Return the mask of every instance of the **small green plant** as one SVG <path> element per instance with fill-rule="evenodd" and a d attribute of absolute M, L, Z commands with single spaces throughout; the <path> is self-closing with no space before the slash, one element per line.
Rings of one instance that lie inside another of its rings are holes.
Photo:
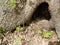
<path fill-rule="evenodd" d="M 9 6 L 11 6 L 13 8 L 17 7 L 16 6 L 16 0 L 10 0 L 10 2 Z"/>
<path fill-rule="evenodd" d="M 38 29 L 37 32 L 37 34 L 42 34 L 42 31 Z"/>
<path fill-rule="evenodd" d="M 22 37 L 18 37 L 17 40 L 21 42 L 22 41 Z"/>
<path fill-rule="evenodd" d="M 53 34 L 55 33 L 53 32 L 48 31 L 43 33 L 44 38 L 48 38 Z"/>
<path fill-rule="evenodd" d="M 22 45 L 20 44 L 22 40 L 22 37 L 17 37 L 14 43 L 14 45 Z"/>
<path fill-rule="evenodd" d="M 16 28 L 17 31 L 22 31 L 23 29 L 23 27 L 19 26 L 17 27 Z"/>
<path fill-rule="evenodd" d="M 0 28 L 0 32 L 1 34 L 5 31 L 4 30 L 1 26 Z"/>
<path fill-rule="evenodd" d="M 4 37 L 2 35 L 5 30 L 1 27 L 0 28 L 0 38 Z"/>

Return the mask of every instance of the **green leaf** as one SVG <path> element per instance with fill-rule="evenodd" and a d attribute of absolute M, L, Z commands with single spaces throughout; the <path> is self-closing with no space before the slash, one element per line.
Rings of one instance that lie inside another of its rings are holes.
<path fill-rule="evenodd" d="M 11 6 L 13 8 L 17 7 L 16 6 L 16 0 L 10 0 L 10 2 L 9 6 Z"/>
<path fill-rule="evenodd" d="M 10 3 L 16 3 L 16 0 L 10 0 Z"/>
<path fill-rule="evenodd" d="M 37 32 L 37 34 L 42 34 L 42 31 L 38 29 Z"/>
<path fill-rule="evenodd" d="M 18 45 L 18 42 L 16 41 L 15 40 L 14 45 Z"/>
<path fill-rule="evenodd" d="M 18 37 L 17 40 L 21 42 L 22 41 L 22 37 Z"/>
<path fill-rule="evenodd" d="M 16 28 L 17 31 L 22 31 L 23 29 L 23 27 L 19 26 L 17 27 Z"/>
<path fill-rule="evenodd" d="M 43 35 L 45 38 L 49 38 L 53 33 L 54 32 L 44 32 Z"/>
<path fill-rule="evenodd" d="M 14 45 L 19 45 L 20 42 L 16 40 L 15 41 L 13 44 Z"/>
<path fill-rule="evenodd" d="M 21 41 L 22 41 L 22 37 L 17 37 L 14 43 L 14 45 L 20 45 Z"/>

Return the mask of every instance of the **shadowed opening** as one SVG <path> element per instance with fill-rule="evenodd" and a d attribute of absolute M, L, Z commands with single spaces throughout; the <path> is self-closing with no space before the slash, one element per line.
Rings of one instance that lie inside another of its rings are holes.
<path fill-rule="evenodd" d="M 26 21 L 25 23 L 20 25 L 22 27 L 24 27 L 25 25 L 25 27 L 29 26 L 30 23 L 37 19 L 42 20 L 46 19 L 47 20 L 49 21 L 51 18 L 50 12 L 49 9 L 49 4 L 45 2 L 42 3 L 38 6 L 37 7 L 33 13 L 31 18 L 28 23 Z M 11 31 L 14 32 L 16 30 Z M 53 28 L 53 30 L 54 30 L 54 29 Z"/>
<path fill-rule="evenodd" d="M 25 23 L 24 24 L 26 26 L 27 26 L 32 22 L 36 20 L 36 19 L 43 20 L 45 19 L 49 21 L 51 18 L 50 12 L 49 9 L 49 4 L 45 2 L 42 3 L 38 6 L 36 8 L 31 17 L 28 24 L 27 22 Z M 23 26 L 23 24 L 22 25 L 20 26 Z"/>
<path fill-rule="evenodd" d="M 49 12 L 49 7 L 48 3 L 44 2 L 40 4 L 33 13 L 31 19 L 32 20 L 38 19 L 37 18 L 41 20 L 45 19 L 49 21 L 51 19 L 50 10 Z"/>

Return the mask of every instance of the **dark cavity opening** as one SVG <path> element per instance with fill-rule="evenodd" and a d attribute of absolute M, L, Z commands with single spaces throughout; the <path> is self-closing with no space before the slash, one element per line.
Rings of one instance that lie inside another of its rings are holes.
<path fill-rule="evenodd" d="M 49 7 L 48 3 L 44 2 L 40 4 L 33 13 L 32 16 L 31 20 L 40 19 L 41 20 L 45 19 L 49 21 L 51 19 L 50 10 L 49 12 Z"/>
<path fill-rule="evenodd" d="M 25 27 L 29 26 L 29 24 L 37 19 L 41 20 L 45 19 L 49 21 L 51 19 L 50 10 L 49 12 L 49 7 L 48 3 L 44 2 L 42 3 L 38 6 L 37 7 L 33 13 L 32 16 L 28 22 L 29 23 L 25 22 L 26 23 L 19 25 L 23 27 L 24 24 Z"/>

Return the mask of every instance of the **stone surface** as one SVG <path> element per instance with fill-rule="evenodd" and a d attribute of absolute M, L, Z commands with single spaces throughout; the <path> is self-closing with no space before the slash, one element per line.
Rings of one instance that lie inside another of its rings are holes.
<path fill-rule="evenodd" d="M 37 6 L 43 2 L 45 2 L 49 4 L 49 8 L 51 15 L 52 19 L 51 17 L 50 21 L 51 27 L 53 23 L 53 25 L 56 29 L 57 34 L 60 39 L 60 35 L 59 37 L 60 33 L 60 0 L 17 0 L 17 4 L 16 8 L 11 8 L 13 7 L 9 6 L 9 0 L 0 0 L 0 26 L 4 28 L 6 30 L 11 30 L 15 28 L 17 26 L 23 23 L 24 22 L 28 21 L 32 15 L 33 12 Z"/>

